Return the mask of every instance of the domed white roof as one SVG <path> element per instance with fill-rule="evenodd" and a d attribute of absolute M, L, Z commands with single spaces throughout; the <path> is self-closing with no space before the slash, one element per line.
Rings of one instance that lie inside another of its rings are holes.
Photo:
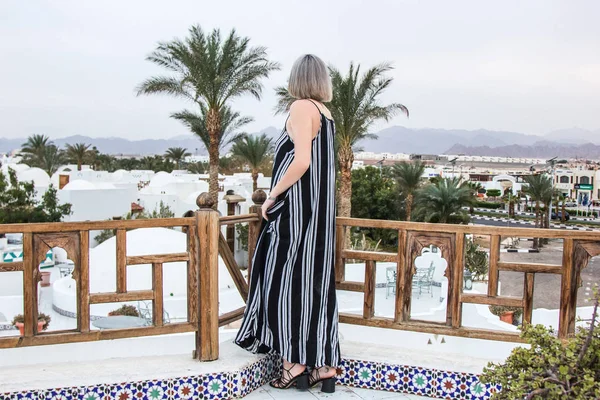
<path fill-rule="evenodd" d="M 90 182 L 86 180 L 81 179 L 77 179 L 72 181 L 71 181 L 66 185 L 64 186 L 62 190 L 92 190 L 96 189 L 95 185 Z"/>
<path fill-rule="evenodd" d="M 50 182 L 50 178 L 48 174 L 43 170 L 39 168 L 30 168 L 25 170 L 19 171 L 17 173 L 17 177 L 20 182 L 33 182 L 35 186 L 49 186 Z"/>
<path fill-rule="evenodd" d="M 114 171 L 111 175 L 112 181 L 118 181 L 122 179 L 123 179 L 124 175 L 127 174 L 127 171 L 122 169 L 121 169 Z"/>
<path fill-rule="evenodd" d="M 3 173 L 8 174 L 8 170 L 11 169 L 18 173 L 25 170 L 30 169 L 29 165 L 17 163 L 6 163 L 8 164 L 3 164 L 1 168 Z"/>
<path fill-rule="evenodd" d="M 159 187 L 164 186 L 171 183 L 175 183 L 178 181 L 177 178 L 167 172 L 161 171 L 157 173 L 151 178 L 149 185 L 151 187 Z"/>
<path fill-rule="evenodd" d="M 179 253 L 186 252 L 187 234 L 169 228 L 146 228 L 126 231 L 126 255 L 131 256 Z M 90 250 L 90 292 L 114 292 L 116 288 L 115 278 L 116 268 L 116 238 L 112 237 Z M 187 290 L 187 266 L 185 262 L 175 262 L 164 266 L 164 292 L 176 295 L 185 295 Z M 128 290 L 146 290 L 151 288 L 151 269 L 146 265 L 128 266 Z M 233 287 L 233 281 L 222 260 L 219 260 L 219 288 Z"/>

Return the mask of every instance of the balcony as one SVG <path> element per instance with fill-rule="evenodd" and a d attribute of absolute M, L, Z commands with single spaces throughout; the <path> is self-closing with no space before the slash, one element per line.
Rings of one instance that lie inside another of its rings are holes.
<path fill-rule="evenodd" d="M 198 196 L 199 211 L 185 218 L 42 224 L 0 225 L 0 233 L 22 234 L 23 250 L 22 261 L 0 263 L 0 290 L 8 280 L 17 278 L 23 294 L 10 295 L 0 292 L 0 311 L 9 319 L 20 311 L 25 316 L 22 336 L 5 322 L 0 334 L 0 398 L 14 399 L 57 398 L 115 399 L 150 398 L 286 398 L 295 392 L 274 392 L 259 388 L 275 376 L 281 367 L 275 355 L 252 355 L 231 344 L 248 295 L 247 275 L 240 269 L 227 235 L 235 224 L 248 224 L 248 261 L 252 257 L 260 223 L 260 195 L 256 192 L 250 214 L 223 217 L 213 210 L 208 195 Z M 458 225 L 444 225 L 337 217 L 336 231 L 336 278 L 340 308 L 340 330 L 343 361 L 337 375 L 339 398 L 389 398 L 391 392 L 435 398 L 487 398 L 501 387 L 481 385 L 477 376 L 488 361 L 502 361 L 521 341 L 517 328 L 489 313 L 489 305 L 521 308 L 523 322 L 552 321 L 562 339 L 574 332 L 577 315 L 583 313 L 582 274 L 590 258 L 600 254 L 600 233 L 592 232 Z M 503 257 L 502 246 L 507 238 L 550 238 L 557 261 L 544 263 Z M 396 251 L 370 251 L 346 247 L 349 227 L 381 229 L 397 233 Z M 484 239 L 489 252 L 487 279 L 472 285 L 464 274 L 468 240 Z M 110 309 L 127 303 L 148 311 L 143 326 L 102 329 L 96 327 Z M 74 265 L 72 275 L 63 277 L 55 270 L 49 287 L 40 286 L 42 275 L 39 265 L 49 250 L 60 246 Z M 115 230 L 114 247 L 108 258 L 98 262 L 98 249 L 89 249 L 90 231 Z M 534 308 L 537 283 L 541 282 L 555 294 L 557 305 L 555 312 Z M 52 330 L 40 330 L 37 322 L 40 311 L 52 315 Z M 58 300 L 68 287 L 74 310 Z M 164 234 L 172 238 L 174 245 L 170 247 L 152 240 Z M 181 293 L 171 293 L 171 287 L 181 287 Z"/>

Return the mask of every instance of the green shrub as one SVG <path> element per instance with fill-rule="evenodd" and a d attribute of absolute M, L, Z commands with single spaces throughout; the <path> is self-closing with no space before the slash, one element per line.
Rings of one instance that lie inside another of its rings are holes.
<path fill-rule="evenodd" d="M 465 269 L 472 273 L 473 280 L 483 280 L 487 276 L 488 270 L 488 261 L 487 254 L 484 250 L 480 249 L 480 246 L 475 243 L 472 239 L 468 239 L 466 244 L 465 255 Z"/>
<path fill-rule="evenodd" d="M 247 224 L 236 224 L 236 229 L 238 236 L 237 236 L 239 240 L 241 245 L 241 249 L 245 251 L 248 251 L 248 241 L 249 225 Z"/>
<path fill-rule="evenodd" d="M 502 390 L 491 398 L 497 400 L 528 399 L 549 399 L 553 400 L 572 399 L 600 399 L 600 329 L 598 325 L 598 293 L 596 289 L 594 311 L 588 328 L 578 328 L 574 336 L 564 341 L 555 336 L 554 332 L 541 325 L 523 327 L 522 336 L 531 347 L 516 347 L 505 362 L 499 364 L 489 363 L 480 378 L 481 382 L 487 384 L 501 384 Z"/>
<path fill-rule="evenodd" d="M 477 201 L 475 204 L 475 207 L 478 208 L 497 209 L 503 208 L 505 204 L 498 202 L 497 202 Z"/>
<path fill-rule="evenodd" d="M 500 316 L 506 312 L 513 312 L 513 318 L 516 319 L 520 318 L 523 312 L 523 309 L 518 307 L 500 306 L 495 305 L 491 305 L 489 308 L 491 313 L 495 315 Z"/>

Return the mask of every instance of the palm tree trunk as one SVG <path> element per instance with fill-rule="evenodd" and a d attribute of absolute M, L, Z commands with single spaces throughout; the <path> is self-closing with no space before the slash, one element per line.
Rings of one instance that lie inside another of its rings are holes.
<path fill-rule="evenodd" d="M 219 187 L 218 183 L 219 163 L 219 142 L 220 116 L 218 110 L 214 108 L 210 108 L 207 114 L 206 123 L 209 136 L 209 147 L 208 151 L 209 155 L 209 194 L 212 198 L 214 203 L 213 207 L 216 211 L 218 204 L 218 197 Z"/>
<path fill-rule="evenodd" d="M 536 209 L 535 216 L 535 228 L 539 228 L 540 211 L 539 208 L 539 201 L 536 201 L 536 206 L 535 211 Z M 539 247 L 539 238 L 534 238 L 533 244 L 533 248 L 536 249 L 540 248 Z"/>
<path fill-rule="evenodd" d="M 566 199 L 563 199 L 562 204 L 561 222 L 562 223 L 564 224 L 565 223 L 565 219 L 566 205 L 565 206 Z"/>
<path fill-rule="evenodd" d="M 413 200 L 413 195 L 414 194 L 411 193 L 407 194 L 406 203 L 406 221 L 410 222 L 411 221 L 411 217 Z"/>
<path fill-rule="evenodd" d="M 351 200 L 352 192 L 351 169 L 354 157 L 351 147 L 340 146 L 338 157 L 340 168 L 340 181 L 337 199 L 338 199 L 338 216 L 347 217 L 351 217 Z M 344 248 L 349 249 L 351 246 L 350 227 L 345 227 L 345 239 Z"/>
<path fill-rule="evenodd" d="M 255 169 L 252 170 L 253 189 L 253 194 L 257 189 L 257 187 L 258 171 Z"/>
<path fill-rule="evenodd" d="M 78 160 L 77 167 L 78 171 L 81 171 L 82 169 L 82 161 L 80 160 Z"/>

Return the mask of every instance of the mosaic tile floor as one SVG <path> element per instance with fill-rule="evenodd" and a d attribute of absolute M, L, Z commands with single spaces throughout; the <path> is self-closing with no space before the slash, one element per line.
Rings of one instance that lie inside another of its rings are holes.
<path fill-rule="evenodd" d="M 250 400 L 294 399 L 329 399 L 384 400 L 431 400 L 432 398 L 423 396 L 395 393 L 375 390 L 345 387 L 337 385 L 335 394 L 326 394 L 321 392 L 318 388 L 305 392 L 300 392 L 296 390 L 279 390 L 271 388 L 269 385 L 265 385 L 243 398 Z"/>

